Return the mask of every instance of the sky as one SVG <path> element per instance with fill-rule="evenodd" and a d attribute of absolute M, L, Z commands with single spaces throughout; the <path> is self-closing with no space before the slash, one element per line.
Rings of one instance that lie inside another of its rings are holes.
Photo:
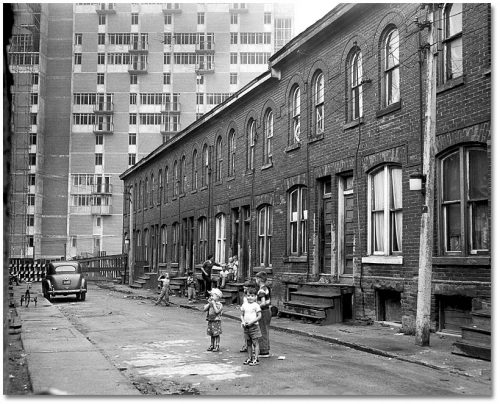
<path fill-rule="evenodd" d="M 329 0 L 291 0 L 295 7 L 295 34 L 298 34 L 302 32 L 311 25 L 321 18 L 340 3 Z"/>

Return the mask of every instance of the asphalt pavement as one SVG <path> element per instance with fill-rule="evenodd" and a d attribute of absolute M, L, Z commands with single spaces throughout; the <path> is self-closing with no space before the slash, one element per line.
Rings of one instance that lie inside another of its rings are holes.
<path fill-rule="evenodd" d="M 25 285 L 14 286 L 14 300 L 18 317 L 13 322 L 22 325 L 19 329 L 25 352 L 34 393 L 39 394 L 50 394 L 89 395 L 88 385 L 93 386 L 92 395 L 108 395 L 112 382 L 114 395 L 140 395 L 139 391 L 133 387 L 122 373 L 111 364 L 102 353 L 81 334 L 62 314 L 59 310 L 43 297 L 35 284 L 32 295 L 37 296 L 37 306 L 31 301 L 29 307 L 19 306 L 21 296 L 24 292 Z M 397 325 L 377 322 L 370 325 L 356 322 L 327 325 L 318 325 L 288 318 L 272 317 L 271 330 L 306 336 L 397 360 L 409 362 L 474 378 L 491 384 L 492 372 L 491 362 L 454 354 L 453 343 L 461 337 L 448 334 L 431 333 L 429 346 L 423 347 L 415 344 L 415 337 L 401 333 Z M 138 299 L 150 299 L 152 305 L 158 294 L 158 290 L 138 289 L 110 282 L 99 282 L 96 286 L 113 290 Z M 206 301 L 200 300 L 195 303 L 188 303 L 187 298 L 171 295 L 170 303 L 191 310 L 201 310 Z M 239 305 L 225 304 L 222 316 L 240 322 Z M 56 367 L 58 372 L 51 372 Z"/>

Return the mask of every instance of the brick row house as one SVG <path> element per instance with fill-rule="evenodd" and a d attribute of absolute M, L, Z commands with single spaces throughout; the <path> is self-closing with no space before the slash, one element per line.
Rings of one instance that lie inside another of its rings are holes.
<path fill-rule="evenodd" d="M 304 291 L 302 313 L 314 317 L 315 311 L 307 308 L 313 285 L 320 286 L 322 297 L 334 297 L 337 307 L 334 321 L 365 318 L 384 321 L 415 323 L 419 266 L 419 241 L 424 192 L 410 189 L 410 181 L 423 173 L 423 142 L 426 107 L 426 46 L 428 42 L 428 9 L 418 4 L 340 4 L 270 57 L 269 70 L 120 175 L 125 188 L 123 241 L 131 239 L 134 277 L 164 269 L 181 274 L 200 266 L 210 252 L 218 263 L 227 263 L 230 256 L 239 255 L 241 281 L 264 269 L 268 273 L 273 292 L 273 304 L 284 312 L 290 311 L 294 293 Z M 491 9 L 489 4 L 443 4 L 434 11 L 434 23 L 437 29 L 436 144 L 435 215 L 431 310 L 432 327 L 438 330 L 456 330 L 470 322 L 471 311 L 491 306 L 490 232 L 491 226 L 490 144 L 491 84 Z"/>

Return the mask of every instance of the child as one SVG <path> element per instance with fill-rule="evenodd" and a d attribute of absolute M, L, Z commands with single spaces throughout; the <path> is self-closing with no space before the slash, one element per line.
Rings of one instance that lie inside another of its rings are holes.
<path fill-rule="evenodd" d="M 261 348 L 260 357 L 262 358 L 266 358 L 270 357 L 269 348 L 270 348 L 269 337 L 269 329 L 271 321 L 271 313 L 270 309 L 271 303 L 271 293 L 266 284 L 267 276 L 266 272 L 262 271 L 257 273 L 255 279 L 258 286 L 257 299 L 257 303 L 261 306 L 262 314 L 259 324 L 261 330 L 262 336 L 259 342 L 260 350 Z"/>
<path fill-rule="evenodd" d="M 239 256 L 235 255 L 232 258 L 232 277 L 233 281 L 238 281 L 238 268 L 239 266 L 238 257 Z"/>
<path fill-rule="evenodd" d="M 187 283 L 188 303 L 194 303 L 196 300 L 196 287 L 195 289 L 196 283 L 193 274 L 192 270 L 188 271 L 188 275 L 186 283 Z"/>
<path fill-rule="evenodd" d="M 204 307 L 203 311 L 207 311 L 207 316 L 206 318 L 208 322 L 207 331 L 207 335 L 210 335 L 211 339 L 211 344 L 207 350 L 208 351 L 219 352 L 220 334 L 222 334 L 221 322 L 222 312 L 222 303 L 219 301 L 222 297 L 222 293 L 218 288 L 213 288 L 210 292 L 210 296 L 207 303 Z"/>
<path fill-rule="evenodd" d="M 226 280 L 229 274 L 228 268 L 227 267 L 223 267 L 219 274 L 218 285 L 219 283 L 219 288 L 224 288 L 225 286 Z"/>
<path fill-rule="evenodd" d="M 257 295 L 256 288 L 252 286 L 247 288 L 246 295 L 246 300 L 241 307 L 241 324 L 244 330 L 244 335 L 246 339 L 247 351 L 248 357 L 244 363 L 247 365 L 254 366 L 259 364 L 258 356 L 259 354 L 259 338 L 262 336 L 259 325 L 259 321 L 261 317 L 261 310 L 260 305 L 256 303 Z"/>
<path fill-rule="evenodd" d="M 256 289 L 257 289 L 257 286 L 255 282 L 251 281 L 246 281 L 243 286 L 243 304 L 244 304 L 248 302 L 247 297 L 247 292 L 248 288 L 252 287 Z M 245 333 L 243 335 L 243 344 L 241 350 L 240 348 L 240 352 L 247 352 L 247 341 Z"/>
<path fill-rule="evenodd" d="M 155 305 L 158 305 L 163 299 L 165 300 L 165 304 L 166 306 L 170 306 L 169 297 L 169 275 L 170 274 L 167 273 L 160 275 L 157 282 L 161 282 L 161 288 L 162 286 L 161 292 L 159 297 L 155 303 Z"/>

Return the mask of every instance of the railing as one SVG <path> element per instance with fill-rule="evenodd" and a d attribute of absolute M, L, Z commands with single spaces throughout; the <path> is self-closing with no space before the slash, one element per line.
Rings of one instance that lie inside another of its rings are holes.
<path fill-rule="evenodd" d="M 116 13 L 115 7 L 115 3 L 97 3 L 95 7 L 96 7 L 96 12 L 99 13 Z"/>
<path fill-rule="evenodd" d="M 102 184 L 95 184 L 91 186 L 91 192 L 94 194 L 111 194 L 112 192 L 112 184 L 104 183 Z"/>
<path fill-rule="evenodd" d="M 97 102 L 94 106 L 94 113 L 112 113 L 113 111 L 113 103 L 111 102 Z"/>
<path fill-rule="evenodd" d="M 129 44 L 129 52 L 147 52 L 148 50 L 148 42 L 139 40 L 137 41 L 135 41 Z"/>
<path fill-rule="evenodd" d="M 197 42 L 195 50 L 198 52 L 215 52 L 215 42 L 211 41 L 205 41 L 203 42 Z"/>
<path fill-rule="evenodd" d="M 181 104 L 178 102 L 168 102 L 162 105 L 161 113 L 180 113 L 181 109 Z"/>

